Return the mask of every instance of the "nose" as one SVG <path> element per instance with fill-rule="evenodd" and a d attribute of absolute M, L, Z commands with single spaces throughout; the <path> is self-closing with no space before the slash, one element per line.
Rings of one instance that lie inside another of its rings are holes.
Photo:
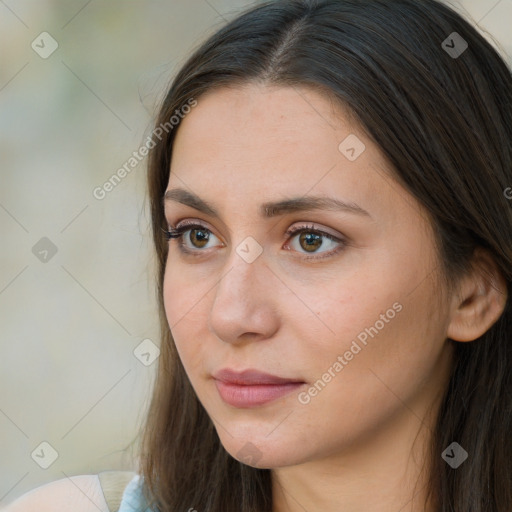
<path fill-rule="evenodd" d="M 217 285 L 209 317 L 209 329 L 222 341 L 234 344 L 241 344 L 245 342 L 270 338 L 277 331 L 279 324 L 278 294 L 275 289 L 282 284 L 267 266 L 262 253 L 257 259 L 250 263 L 246 262 L 234 250 L 232 256 L 224 267 L 225 271 Z"/>

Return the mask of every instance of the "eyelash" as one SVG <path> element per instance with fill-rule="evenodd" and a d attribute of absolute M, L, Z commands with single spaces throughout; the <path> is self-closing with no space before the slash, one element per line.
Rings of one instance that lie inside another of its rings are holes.
<path fill-rule="evenodd" d="M 169 231 L 163 230 L 165 240 L 169 242 L 173 239 L 177 239 L 179 249 L 182 253 L 193 256 L 200 256 L 203 251 L 199 249 L 195 250 L 190 250 L 184 245 L 183 238 L 184 233 L 195 228 L 212 233 L 209 229 L 202 225 L 197 223 L 187 223 L 174 229 L 170 229 Z M 319 260 L 331 257 L 337 254 L 346 247 L 346 242 L 332 235 L 321 230 L 315 229 L 313 225 L 309 226 L 302 226 L 288 229 L 286 233 L 285 233 L 287 237 L 291 238 L 295 235 L 305 232 L 317 234 L 322 236 L 330 240 L 342 244 L 338 248 L 327 253 L 323 256 L 303 256 L 302 259 L 307 260 Z"/>

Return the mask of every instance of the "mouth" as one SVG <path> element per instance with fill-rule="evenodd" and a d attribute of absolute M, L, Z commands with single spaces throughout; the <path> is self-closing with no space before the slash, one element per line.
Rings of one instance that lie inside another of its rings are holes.
<path fill-rule="evenodd" d="M 280 377 L 255 370 L 246 370 L 239 373 L 229 369 L 224 369 L 213 375 L 218 392 L 224 402 L 235 407 L 242 408 L 247 408 L 259 406 L 278 399 L 296 390 L 307 383 L 300 379 Z"/>

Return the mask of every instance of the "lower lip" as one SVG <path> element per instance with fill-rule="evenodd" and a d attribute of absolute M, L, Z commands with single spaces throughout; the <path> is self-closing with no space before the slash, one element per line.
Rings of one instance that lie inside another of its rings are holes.
<path fill-rule="evenodd" d="M 216 387 L 223 401 L 230 405 L 241 408 L 255 407 L 273 401 L 294 391 L 304 385 L 304 383 L 263 384 L 255 385 L 242 385 L 226 383 L 215 379 Z"/>

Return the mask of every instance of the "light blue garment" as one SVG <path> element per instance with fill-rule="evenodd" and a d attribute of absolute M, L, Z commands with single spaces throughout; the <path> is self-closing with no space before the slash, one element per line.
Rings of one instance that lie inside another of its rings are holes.
<path fill-rule="evenodd" d="M 147 506 L 147 502 L 142 493 L 142 479 L 140 475 L 135 475 L 125 488 L 120 505 L 119 512 L 156 512 Z"/>

